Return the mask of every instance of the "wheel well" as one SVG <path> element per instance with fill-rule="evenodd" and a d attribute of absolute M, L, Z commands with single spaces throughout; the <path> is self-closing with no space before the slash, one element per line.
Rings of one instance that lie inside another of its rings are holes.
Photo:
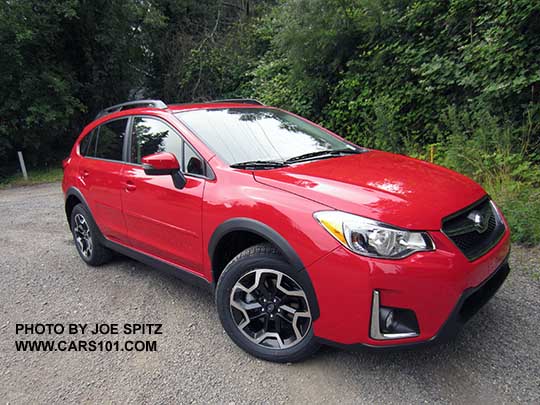
<path fill-rule="evenodd" d="M 78 197 L 74 195 L 70 195 L 67 199 L 65 205 L 65 210 L 68 223 L 70 223 L 71 218 L 71 214 L 73 210 L 73 209 L 77 204 L 81 203 L 80 199 Z"/>
<path fill-rule="evenodd" d="M 214 283 L 216 283 L 227 264 L 237 255 L 244 250 L 254 245 L 265 242 L 271 243 L 271 242 L 257 234 L 247 231 L 232 231 L 223 237 L 218 243 L 214 251 L 212 259 L 212 270 Z"/>

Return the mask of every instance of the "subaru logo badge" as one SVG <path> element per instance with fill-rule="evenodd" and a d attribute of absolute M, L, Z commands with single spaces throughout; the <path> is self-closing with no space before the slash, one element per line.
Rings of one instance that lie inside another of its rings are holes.
<path fill-rule="evenodd" d="M 467 217 L 467 218 L 473 222 L 475 230 L 479 233 L 481 233 L 485 232 L 488 226 L 489 222 L 489 217 L 486 217 L 481 211 L 475 210 L 470 213 Z"/>

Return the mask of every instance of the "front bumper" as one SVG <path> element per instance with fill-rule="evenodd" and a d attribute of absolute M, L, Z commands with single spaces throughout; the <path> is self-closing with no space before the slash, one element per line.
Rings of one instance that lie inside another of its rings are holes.
<path fill-rule="evenodd" d="M 489 300 L 506 279 L 509 271 L 507 260 L 510 247 L 508 231 L 494 248 L 477 260 L 469 262 L 442 233 L 432 233 L 438 250 L 431 252 L 418 253 L 402 260 L 375 260 L 356 255 L 344 248 L 338 248 L 308 268 L 317 296 L 321 315 L 314 323 L 314 333 L 322 342 L 349 348 L 360 346 L 378 348 L 405 347 L 437 342 L 454 336 L 463 324 Z M 379 291 L 382 306 L 409 309 L 415 312 L 420 330 L 417 336 L 402 339 L 376 340 L 370 337 L 371 314 L 373 291 Z"/>
<path fill-rule="evenodd" d="M 510 268 L 506 259 L 501 266 L 486 280 L 479 286 L 465 290 L 448 318 L 437 334 L 430 339 L 423 341 L 418 341 L 410 343 L 404 343 L 381 346 L 370 345 L 366 343 L 350 344 L 342 344 L 324 339 L 318 338 L 320 342 L 328 345 L 335 346 L 349 350 L 353 350 L 361 348 L 386 349 L 398 349 L 413 348 L 430 345 L 447 341 L 455 337 L 463 325 L 483 307 L 493 296 L 504 282 L 510 271 Z"/>

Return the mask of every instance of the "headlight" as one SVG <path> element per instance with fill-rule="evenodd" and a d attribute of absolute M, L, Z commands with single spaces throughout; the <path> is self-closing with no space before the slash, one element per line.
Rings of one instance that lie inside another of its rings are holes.
<path fill-rule="evenodd" d="M 347 248 L 354 252 L 364 256 L 394 259 L 404 258 L 415 252 L 435 250 L 434 243 L 426 232 L 413 232 L 396 228 L 370 219 L 338 211 L 320 211 L 313 215 L 323 227 L 334 237 Z"/>

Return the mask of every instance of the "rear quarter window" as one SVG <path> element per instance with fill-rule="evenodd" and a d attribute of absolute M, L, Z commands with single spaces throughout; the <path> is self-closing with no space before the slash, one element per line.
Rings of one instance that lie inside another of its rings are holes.
<path fill-rule="evenodd" d="M 94 130 L 90 132 L 80 141 L 79 146 L 79 153 L 83 156 L 87 156 L 89 149 L 89 145 L 91 144 L 93 136 L 96 131 L 97 130 Z"/>

